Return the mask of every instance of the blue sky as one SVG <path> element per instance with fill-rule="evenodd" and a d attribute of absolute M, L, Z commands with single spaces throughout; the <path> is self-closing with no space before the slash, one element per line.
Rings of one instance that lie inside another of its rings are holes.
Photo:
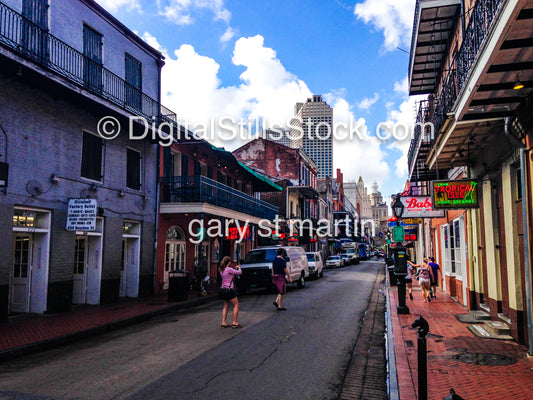
<path fill-rule="evenodd" d="M 313 94 L 321 94 L 334 109 L 334 121 L 368 132 L 364 137 L 336 141 L 334 145 L 334 167 L 343 169 L 345 180 L 357 180 L 361 175 L 369 188 L 372 181 L 377 181 L 384 197 L 403 190 L 407 174 L 406 153 L 409 140 L 379 140 L 375 137 L 378 124 L 403 122 L 413 125 L 415 99 L 407 97 L 406 79 L 409 56 L 396 47 L 409 50 L 415 0 L 269 0 L 96 0 L 147 42 L 163 51 L 167 62 L 163 70 L 163 104 L 171 109 L 192 128 L 204 129 L 213 143 L 231 150 L 242 144 L 242 140 L 225 140 L 216 127 L 212 130 L 212 121 L 227 118 L 237 121 L 262 121 L 269 124 L 284 125 L 292 115 L 294 104 Z"/>

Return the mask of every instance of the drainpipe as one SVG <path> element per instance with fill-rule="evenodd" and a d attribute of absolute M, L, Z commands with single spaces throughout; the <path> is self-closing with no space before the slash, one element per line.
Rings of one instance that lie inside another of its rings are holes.
<path fill-rule="evenodd" d="M 532 301 L 533 283 L 530 269 L 529 232 L 529 219 L 527 195 L 526 168 L 526 157 L 529 152 L 521 141 L 516 140 L 510 133 L 510 119 L 508 116 L 505 120 L 505 133 L 507 137 L 514 138 L 516 143 L 520 146 L 520 166 L 521 172 L 520 176 L 521 182 L 522 210 L 524 233 L 524 251 L 526 298 L 526 307 L 528 330 L 529 355 L 533 357 L 533 318 Z"/>

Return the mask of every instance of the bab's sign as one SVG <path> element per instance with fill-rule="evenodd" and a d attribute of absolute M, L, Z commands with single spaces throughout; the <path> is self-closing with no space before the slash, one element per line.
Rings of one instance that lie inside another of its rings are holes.
<path fill-rule="evenodd" d="M 404 211 L 402 215 L 402 220 L 406 218 L 440 218 L 444 217 L 444 211 L 438 210 L 433 210 L 433 204 L 431 196 L 404 196 L 399 198 L 404 206 Z"/>
<path fill-rule="evenodd" d="M 433 181 L 433 200 L 435 208 L 440 209 L 456 209 L 477 208 L 479 207 L 478 198 L 478 182 L 471 180 L 456 180 L 454 181 Z"/>

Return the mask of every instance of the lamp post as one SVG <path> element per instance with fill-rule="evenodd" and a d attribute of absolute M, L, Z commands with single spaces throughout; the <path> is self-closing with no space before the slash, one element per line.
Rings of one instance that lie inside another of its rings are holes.
<path fill-rule="evenodd" d="M 406 304 L 406 284 L 404 279 L 407 274 L 407 255 L 406 248 L 402 246 L 403 237 L 398 238 L 398 234 L 397 232 L 394 239 L 400 243 L 394 249 L 394 272 L 398 281 L 398 301 L 397 314 L 409 314 L 410 312 Z M 391 207 L 394 215 L 396 218 L 396 226 L 400 228 L 400 220 L 404 211 L 404 206 L 399 195 L 397 195 L 394 202 Z"/>

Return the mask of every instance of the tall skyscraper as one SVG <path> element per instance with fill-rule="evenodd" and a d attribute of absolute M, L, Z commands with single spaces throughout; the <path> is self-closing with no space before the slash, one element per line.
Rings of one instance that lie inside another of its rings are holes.
<path fill-rule="evenodd" d="M 301 147 L 313 160 L 319 168 L 318 178 L 323 179 L 327 177 L 332 178 L 333 172 L 333 109 L 324 101 L 320 95 L 315 95 L 311 98 L 308 98 L 306 103 L 297 103 L 295 106 L 295 115 L 291 122 L 290 134 L 291 136 L 291 147 Z"/>

